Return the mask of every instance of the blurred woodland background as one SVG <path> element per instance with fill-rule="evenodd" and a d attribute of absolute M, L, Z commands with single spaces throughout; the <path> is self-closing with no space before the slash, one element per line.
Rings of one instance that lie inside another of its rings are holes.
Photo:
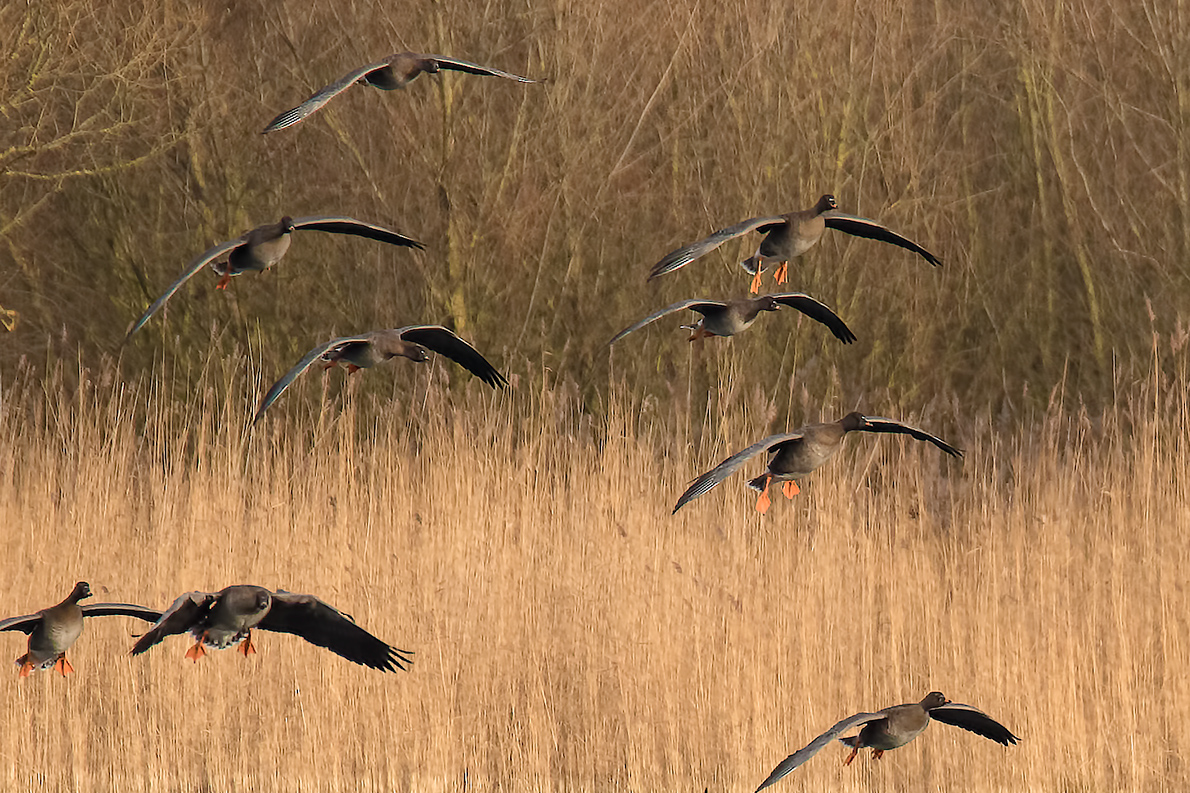
<path fill-rule="evenodd" d="M 614 380 L 702 411 L 700 398 L 733 364 L 779 413 L 801 400 L 879 411 L 927 411 L 939 399 L 1010 420 L 1049 402 L 1057 386 L 1078 397 L 1064 404 L 1103 405 L 1154 365 L 1170 373 L 1185 341 L 1190 291 L 1190 11 L 1165 0 L 947 3 L 617 2 L 137 2 L 102 4 L 49 0 L 0 8 L 0 304 L 5 322 L 0 372 L 112 367 L 126 378 L 167 373 L 178 397 L 189 398 L 209 355 L 241 362 L 251 382 L 274 379 L 314 344 L 335 335 L 422 322 L 446 323 L 519 382 L 564 382 L 597 412 Z M 728 298 L 744 294 L 748 278 L 736 265 L 757 243 L 755 234 L 646 287 L 648 268 L 669 250 L 743 218 L 807 207 L 824 191 L 837 195 L 842 210 L 875 218 L 936 252 L 946 264 L 938 271 L 901 249 L 836 233 L 793 264 L 791 286 L 831 304 L 860 337 L 848 348 L 789 312 L 695 358 L 674 317 L 607 349 L 614 332 L 654 309 L 686 297 Z M 206 272 L 191 281 L 125 350 L 118 348 L 125 329 L 198 252 L 282 215 L 340 213 L 391 226 L 426 243 L 424 254 L 334 235 L 302 234 L 281 266 L 217 292 Z M 269 119 L 354 67 L 403 49 L 451 55 L 542 79 L 540 86 L 454 74 L 422 78 L 400 93 L 354 88 L 298 128 L 261 136 Z M 389 374 L 361 386 L 390 390 Z"/>

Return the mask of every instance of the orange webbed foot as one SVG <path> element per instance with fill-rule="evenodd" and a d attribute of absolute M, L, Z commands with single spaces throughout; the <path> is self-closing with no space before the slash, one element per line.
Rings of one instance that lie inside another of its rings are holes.
<path fill-rule="evenodd" d="M 64 653 L 56 660 L 53 668 L 60 673 L 63 677 L 75 671 L 67 659 L 65 653 Z"/>
<path fill-rule="evenodd" d="M 230 272 L 225 274 L 216 285 L 216 289 L 221 290 L 226 290 L 231 280 L 232 276 Z"/>
<path fill-rule="evenodd" d="M 769 485 L 772 479 L 767 479 L 764 488 L 761 492 L 756 504 L 756 510 L 763 515 L 766 513 L 771 505 L 771 500 L 768 493 Z"/>
<path fill-rule="evenodd" d="M 873 760 L 880 760 L 886 750 L 874 749 L 873 752 Z"/>
<path fill-rule="evenodd" d="M 26 678 L 31 674 L 34 668 L 34 665 L 28 654 L 17 659 L 17 663 L 20 665 L 19 676 L 21 678 Z"/>
<path fill-rule="evenodd" d="M 326 371 L 335 368 L 339 365 L 337 360 L 331 360 L 327 362 L 323 367 L 323 371 Z"/>
<path fill-rule="evenodd" d="M 858 747 L 853 747 L 851 751 L 848 755 L 843 762 L 843 766 L 848 766 L 853 762 L 856 757 L 858 753 Z"/>
<path fill-rule="evenodd" d="M 346 364 L 348 374 L 354 374 L 360 371 L 361 367 L 351 363 Z"/>
<path fill-rule="evenodd" d="M 185 654 L 185 658 L 189 659 L 197 663 L 197 661 L 206 655 L 204 645 L 205 636 L 199 639 Z"/>
<path fill-rule="evenodd" d="M 246 659 L 249 655 L 258 654 L 251 640 L 251 635 L 249 634 L 239 646 L 238 651 L 242 653 Z"/>
<path fill-rule="evenodd" d="M 750 293 L 754 294 L 758 294 L 760 290 L 762 277 L 762 267 L 760 262 L 758 260 L 756 272 L 751 283 L 750 289 Z"/>
<path fill-rule="evenodd" d="M 787 282 L 788 274 L 788 262 L 782 262 L 777 269 L 775 273 L 775 281 L 779 284 L 784 284 Z"/>
<path fill-rule="evenodd" d="M 783 493 L 787 499 L 792 499 L 800 493 L 800 489 L 794 480 L 787 480 L 783 485 Z"/>

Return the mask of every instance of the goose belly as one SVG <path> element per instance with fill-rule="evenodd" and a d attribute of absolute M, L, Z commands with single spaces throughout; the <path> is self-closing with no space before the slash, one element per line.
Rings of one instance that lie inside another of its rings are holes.
<path fill-rule="evenodd" d="M 80 636 L 83 628 L 82 620 L 72 625 L 54 625 L 47 627 L 45 622 L 30 635 L 28 646 L 30 654 L 35 661 L 51 661 L 71 646 Z"/>

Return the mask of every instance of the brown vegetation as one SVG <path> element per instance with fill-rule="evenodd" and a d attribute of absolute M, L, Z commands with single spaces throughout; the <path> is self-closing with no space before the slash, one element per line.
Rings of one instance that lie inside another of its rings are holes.
<path fill-rule="evenodd" d="M 647 269 L 667 251 L 741 218 L 808 206 L 821 192 L 834 192 L 844 209 L 878 218 L 938 252 L 947 264 L 940 272 L 890 246 L 832 235 L 794 267 L 794 284 L 833 305 L 861 338 L 851 350 L 811 332 L 755 334 L 732 343 L 742 361 L 764 365 L 752 382 L 778 395 L 793 371 L 817 398 L 837 386 L 852 400 L 922 407 L 942 394 L 1009 413 L 1044 401 L 1059 380 L 1092 404 L 1110 401 L 1114 377 L 1132 377 L 1153 332 L 1168 333 L 1187 313 L 1190 237 L 1189 21 L 1169 3 L 832 3 L 829 9 L 764 2 L 494 4 L 377 2 L 184 4 L 136 3 L 96 10 L 65 0 L 5 8 L 5 152 L 0 158 L 0 306 L 20 312 L 21 323 L 0 351 L 6 369 L 23 355 L 38 365 L 115 350 L 124 329 L 198 251 L 283 214 L 341 212 L 396 227 L 429 244 L 421 257 L 344 239 L 308 239 L 277 272 L 238 281 L 225 296 L 196 279 L 124 356 L 129 376 L 162 358 L 245 349 L 275 373 L 321 337 L 418 321 L 446 321 L 520 374 L 552 371 L 576 382 L 589 398 L 607 384 L 607 338 L 630 320 L 682 297 L 735 297 L 747 287 L 736 264 L 753 239 L 645 288 Z M 258 134 L 268 120 L 348 68 L 404 48 L 457 55 L 546 79 L 537 86 L 451 74 L 419 81 L 402 93 L 354 89 L 302 126 L 266 137 Z M 658 328 L 614 353 L 616 369 L 634 385 L 662 395 L 686 366 L 683 336 Z"/>
<path fill-rule="evenodd" d="M 386 641 L 418 652 L 411 673 L 377 675 L 286 635 L 259 637 L 260 655 L 183 662 L 183 639 L 130 660 L 133 625 L 98 620 L 75 646 L 75 678 L 0 676 L 0 789 L 123 790 L 752 789 L 784 754 L 855 709 L 916 699 L 932 688 L 984 708 L 1025 740 L 1009 750 L 942 726 L 877 763 L 840 770 L 828 751 L 782 784 L 791 789 L 1185 790 L 1190 708 L 1187 369 L 1190 221 L 1190 20 L 1176 4 L 1152 0 L 1069 3 L 672 3 L 142 2 L 99 4 L 49 0 L 0 7 L 0 600 L 6 614 L 53 603 L 80 577 L 103 597 L 161 607 L 182 590 L 247 582 L 319 594 Z M 787 312 L 765 328 L 697 350 L 661 322 L 609 351 L 605 340 L 630 321 L 681 298 L 740 296 L 751 238 L 646 287 L 648 268 L 669 250 L 748 216 L 806 207 L 823 192 L 931 248 L 946 261 L 941 271 L 894 247 L 832 234 L 792 267 L 793 286 L 829 303 L 861 338 L 846 347 Z M 760 521 L 741 482 L 730 482 L 671 518 L 672 501 L 694 475 L 761 436 L 858 408 L 913 421 L 968 449 L 961 465 L 904 438 L 861 438 Z M 510 376 L 515 389 L 497 394 L 441 362 L 303 378 L 252 434 L 247 423 L 264 389 L 320 339 L 420 321 L 449 323 Z M 427 243 L 425 254 L 312 234 L 274 272 L 237 279 L 225 294 L 199 276 L 113 361 L 125 328 L 198 252 L 264 222 L 332 211 L 387 225 Z M 402 93 L 354 89 L 296 128 L 262 137 L 264 123 L 348 68 L 403 49 L 446 53 L 546 80 L 535 86 L 452 74 L 419 80 Z M 2 652 L 23 653 L 18 637 L 0 636 Z"/>
<path fill-rule="evenodd" d="M 195 665 L 183 659 L 186 640 L 168 641 L 143 658 L 128 658 L 136 625 L 97 619 L 75 647 L 73 677 L 0 675 L 0 788 L 95 791 L 560 789 L 751 790 L 784 755 L 848 712 L 917 698 L 931 688 L 985 708 L 1024 739 L 1005 749 L 954 728 L 937 726 L 909 747 L 845 770 L 830 750 L 781 783 L 789 789 L 1086 790 L 1181 791 L 1190 781 L 1184 725 L 1190 717 L 1190 587 L 1187 384 L 1137 386 L 1108 414 L 1067 419 L 1059 403 L 1029 434 L 999 434 L 986 414 L 970 419 L 954 440 L 968 450 L 963 463 L 947 463 L 932 447 L 896 437 L 862 437 L 759 520 L 741 480 L 723 486 L 672 518 L 668 511 L 687 480 L 747 439 L 761 418 L 737 408 L 702 429 L 706 448 L 693 449 L 659 400 L 615 396 L 605 422 L 594 422 L 564 390 L 495 394 L 478 383 L 453 396 L 433 367 L 409 400 L 348 395 L 325 412 L 247 430 L 246 389 L 236 374 L 209 377 L 193 410 L 180 410 L 156 384 L 87 383 L 80 392 L 30 386 L 8 393 L 0 419 L 1 602 L 9 612 L 57 601 L 63 586 L 85 577 L 102 597 L 163 606 L 182 590 L 246 582 L 319 593 L 383 639 L 417 652 L 411 672 L 382 676 L 285 635 L 258 635 L 259 656 L 218 653 Z M 4 653 L 23 652 L 16 637 L 4 637 Z"/>

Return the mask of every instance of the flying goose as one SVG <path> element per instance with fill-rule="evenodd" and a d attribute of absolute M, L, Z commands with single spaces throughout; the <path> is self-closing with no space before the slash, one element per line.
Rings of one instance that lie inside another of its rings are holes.
<path fill-rule="evenodd" d="M 181 595 L 145 634 L 134 645 L 131 655 L 139 655 L 168 636 L 189 632 L 197 640 L 184 657 L 197 661 L 206 654 L 205 648 L 225 649 L 237 643 L 245 657 L 256 652 L 251 640 L 252 628 L 294 634 L 315 645 L 328 649 L 352 662 L 383 671 L 402 669 L 411 663 L 410 652 L 393 648 L 358 626 L 350 615 L 341 612 L 312 595 L 295 594 L 279 590 L 275 592 L 254 585 L 234 585 L 215 593 L 195 591 Z"/>
<path fill-rule="evenodd" d="M 317 345 L 269 389 L 256 412 L 253 423 L 258 422 L 265 412 L 297 378 L 318 360 L 324 361 L 326 370 L 344 362 L 350 374 L 371 367 L 395 357 L 404 357 L 419 363 L 428 360 L 427 349 L 449 358 L 495 389 L 507 386 L 507 380 L 472 346 L 445 327 L 434 325 L 416 325 L 394 329 L 376 330 L 354 336 L 340 337 Z"/>
<path fill-rule="evenodd" d="M 609 343 L 613 344 L 625 336 L 669 314 L 688 309 L 700 313 L 702 317 L 692 328 L 694 332 L 688 340 L 693 341 L 712 336 L 732 336 L 750 327 L 762 311 L 777 311 L 782 305 L 794 308 L 826 326 L 842 343 L 851 343 L 857 338 L 841 319 L 828 307 L 810 296 L 800 293 L 785 293 L 727 301 L 691 299 L 678 302 L 656 312 L 617 333 Z"/>
<path fill-rule="evenodd" d="M 422 72 L 434 74 L 442 70 L 458 71 L 476 75 L 501 77 L 524 83 L 533 83 L 537 81 L 497 69 L 478 65 L 470 62 L 439 55 L 426 55 L 409 52 L 402 52 L 353 70 L 334 82 L 321 88 L 299 105 L 280 114 L 267 125 L 262 134 L 284 129 L 297 124 L 320 109 L 332 99 L 355 84 L 367 85 L 387 91 L 402 89 Z"/>
<path fill-rule="evenodd" d="M 931 692 L 919 703 L 901 704 L 870 713 L 859 713 L 844 719 L 781 762 L 757 789 L 757 793 L 776 782 L 811 758 L 835 738 L 853 749 L 843 763 L 849 765 L 862 747 L 873 747 L 873 759 L 879 759 L 885 751 L 905 745 L 922 733 L 927 727 L 931 719 L 956 726 L 1006 746 L 1018 744 L 1019 739 L 1006 728 L 982 712 L 968 705 L 952 703 L 939 692 Z M 838 738 L 841 733 L 863 726 L 857 736 Z"/>
<path fill-rule="evenodd" d="M 766 451 L 770 455 L 765 473 L 749 481 L 747 486 L 761 492 L 755 508 L 763 514 L 770 507 L 769 486 L 774 482 L 784 482 L 783 491 L 787 498 L 793 498 L 800 491 L 794 479 L 810 473 L 831 459 L 839 451 L 847 432 L 863 432 L 908 434 L 916 439 L 932 443 L 949 456 L 962 457 L 962 451 L 926 432 L 886 418 L 866 416 L 858 412 L 853 412 L 836 422 L 808 425 L 789 433 L 769 436 L 726 459 L 714 468 L 695 479 L 682 495 L 673 510 L 674 514 L 686 504 L 708 492 L 758 454 Z"/>
<path fill-rule="evenodd" d="M 162 612 L 134 604 L 114 603 L 99 603 L 80 606 L 79 601 L 91 597 L 92 593 L 88 583 L 78 581 L 66 599 L 56 605 L 31 614 L 8 618 L 0 621 L 0 631 L 19 630 L 29 635 L 27 652 L 15 661 L 20 667 L 19 677 L 26 677 L 35 669 L 55 668 L 63 677 L 74 671 L 66 656 L 66 652 L 81 635 L 84 628 L 84 617 L 107 616 L 128 616 L 152 622 L 160 618 Z"/>
<path fill-rule="evenodd" d="M 130 328 L 125 337 L 125 343 L 172 297 L 175 292 L 206 265 L 210 264 L 215 272 L 221 276 L 216 289 L 226 289 L 232 277 L 248 271 L 262 272 L 280 261 L 290 247 L 290 234 L 298 229 L 359 236 L 399 246 L 425 249 L 422 243 L 383 227 L 343 216 L 312 216 L 295 219 L 285 216 L 278 222 L 257 227 L 237 238 L 212 247 L 191 261 L 181 276 L 166 289 Z M 226 253 L 226 261 L 218 261 Z"/>
<path fill-rule="evenodd" d="M 929 251 L 873 220 L 840 212 L 833 195 L 822 195 L 813 208 L 781 215 L 755 217 L 720 230 L 705 238 L 669 253 L 653 267 L 648 280 L 676 270 L 714 250 L 728 241 L 754 231 L 765 234 L 755 254 L 740 265 L 754 276 L 751 286 L 751 293 L 759 292 L 762 271 L 775 263 L 779 265 L 775 277 L 777 284 L 786 283 L 788 262 L 814 246 L 829 227 L 848 234 L 893 244 L 919 254 L 934 266 L 941 266 L 941 261 Z"/>

